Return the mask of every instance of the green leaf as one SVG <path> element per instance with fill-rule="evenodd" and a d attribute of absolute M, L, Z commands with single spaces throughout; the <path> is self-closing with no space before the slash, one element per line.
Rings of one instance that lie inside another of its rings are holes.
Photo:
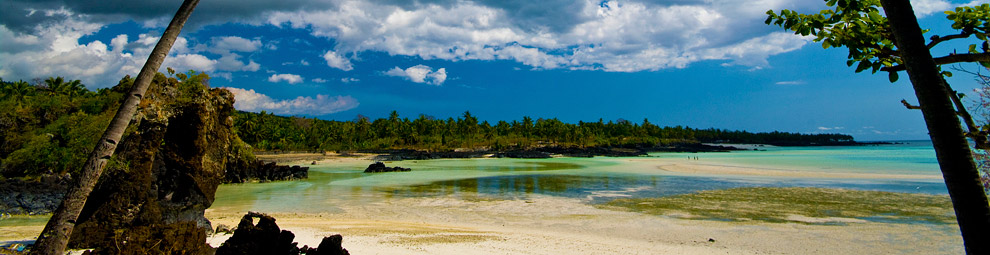
<path fill-rule="evenodd" d="M 822 40 L 822 46 L 824 49 L 828 49 L 830 46 L 831 45 L 829 41 L 828 40 L 824 40 L 823 42 Z M 973 49 L 975 49 L 975 45 L 971 45 Z"/>
<path fill-rule="evenodd" d="M 948 71 L 943 71 L 942 74 L 943 75 L 947 77 L 952 77 L 952 73 Z"/>
<path fill-rule="evenodd" d="M 858 65 L 855 72 L 861 72 L 871 67 L 869 60 L 862 60 Z"/>
<path fill-rule="evenodd" d="M 888 73 L 888 78 L 891 83 L 893 83 L 897 81 L 899 77 L 897 72 L 891 71 L 889 72 Z"/>
<path fill-rule="evenodd" d="M 967 50 L 971 53 L 980 53 L 976 51 L 976 50 L 977 45 L 976 44 L 972 44 L 970 45 L 969 46 L 969 50 Z"/>

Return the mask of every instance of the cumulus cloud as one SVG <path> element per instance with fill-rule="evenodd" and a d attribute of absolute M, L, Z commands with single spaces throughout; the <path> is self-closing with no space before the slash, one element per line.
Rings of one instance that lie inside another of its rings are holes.
<path fill-rule="evenodd" d="M 335 68 L 345 71 L 353 70 L 352 64 L 348 59 L 343 57 L 332 51 L 327 51 L 323 56 L 329 66 Z"/>
<path fill-rule="evenodd" d="M 911 3 L 912 8 L 917 16 L 920 17 L 926 16 L 935 13 L 940 13 L 949 9 L 954 8 L 953 4 L 943 0 L 912 0 Z"/>
<path fill-rule="evenodd" d="M 427 60 L 511 60 L 538 69 L 584 69 L 627 72 L 685 67 L 699 61 L 711 60 L 755 68 L 767 67 L 767 57 L 799 49 L 809 40 L 763 24 L 766 9 L 790 9 L 808 13 L 825 7 L 821 1 L 793 0 L 763 0 L 745 1 L 701 0 L 651 1 L 646 0 L 602 1 L 579 0 L 515 1 L 493 0 L 458 1 L 450 0 L 373 0 L 369 1 L 343 0 L 324 1 L 306 0 L 267 1 L 263 0 L 220 0 L 201 3 L 187 28 L 194 30 L 202 24 L 241 23 L 303 29 L 334 44 L 322 56 L 329 67 L 346 71 L 353 70 L 353 54 L 367 51 L 384 52 L 390 55 L 412 56 Z M 6 54 L 0 62 L 26 62 L 31 64 L 5 64 L 0 67 L 0 75 L 15 74 L 40 73 L 70 76 L 83 75 L 112 82 L 124 74 L 135 73 L 157 38 L 151 35 L 136 39 L 118 36 L 109 42 L 78 43 L 80 38 L 98 31 L 102 25 L 131 19 L 149 26 L 163 26 L 178 7 L 178 2 L 109 0 L 96 2 L 44 0 L 8 0 L 0 10 L 0 54 Z M 252 52 L 278 49 L 295 43 L 310 44 L 308 40 L 267 41 L 233 36 L 218 36 L 202 42 L 177 41 L 174 51 L 175 60 L 165 62 L 180 70 L 192 67 L 224 72 L 257 71 L 262 67 L 251 59 Z M 923 12 L 936 12 L 944 7 L 945 0 L 923 0 L 916 3 Z M 91 70 L 73 70 L 69 63 L 103 62 Z M 439 71 L 422 79 L 439 85 L 447 74 Z M 216 58 L 205 52 L 221 55 Z"/>
<path fill-rule="evenodd" d="M 360 80 L 356 78 L 349 77 L 347 78 L 342 78 L 341 81 L 343 83 L 347 83 L 356 82 L 360 81 Z"/>
<path fill-rule="evenodd" d="M 109 87 L 115 84 L 124 75 L 137 75 L 160 37 L 149 34 L 139 34 L 137 38 L 130 38 L 126 33 L 115 36 L 107 42 L 97 41 L 82 44 L 79 39 L 97 32 L 103 27 L 103 23 L 91 22 L 93 18 L 88 15 L 75 13 L 65 8 L 39 10 L 34 15 L 49 16 L 56 21 L 36 25 L 33 29 L 25 32 L 12 30 L 4 24 L 0 24 L 0 51 L 0 77 L 8 79 L 29 79 L 53 76 L 62 76 L 80 80 L 91 88 Z M 171 67 L 177 70 L 193 70 L 207 72 L 232 71 L 248 71 L 252 72 L 260 70 L 260 64 L 250 60 L 242 60 L 242 56 L 232 52 L 251 51 L 257 50 L 260 42 L 237 37 L 214 38 L 210 43 L 193 45 L 187 38 L 178 37 L 161 68 Z M 220 52 L 221 58 L 211 58 L 203 55 L 204 51 Z M 218 76 L 226 78 L 233 77 L 228 73 Z"/>
<path fill-rule="evenodd" d="M 417 83 L 423 83 L 440 86 L 447 78 L 447 74 L 445 68 L 439 68 L 438 70 L 434 71 L 431 67 L 423 65 L 418 65 L 403 69 L 396 67 L 385 72 L 383 74 L 390 76 L 402 77 L 410 81 Z"/>
<path fill-rule="evenodd" d="M 301 76 L 294 74 L 274 74 L 268 78 L 268 81 L 271 82 L 275 83 L 279 82 L 284 81 L 290 84 L 294 84 L 302 82 L 304 80 Z"/>
<path fill-rule="evenodd" d="M 312 82 L 319 83 L 324 83 L 328 82 L 328 80 L 320 78 L 315 78 L 311 80 Z"/>
<path fill-rule="evenodd" d="M 239 110 L 254 112 L 267 111 L 277 114 L 296 115 L 300 114 L 311 115 L 324 115 L 349 110 L 357 107 L 359 103 L 357 100 L 349 96 L 331 96 L 319 94 L 314 97 L 306 97 L 300 96 L 294 99 L 288 100 L 280 100 L 274 99 L 265 94 L 259 93 L 252 89 L 248 90 L 230 87 L 225 87 L 235 95 L 235 102 L 234 107 Z"/>
<path fill-rule="evenodd" d="M 0 11 L 0 23 L 13 30 L 23 32 L 33 29 L 35 24 L 60 21 L 60 17 L 54 17 L 42 15 L 27 15 L 33 10 L 43 10 L 65 8 L 74 12 L 90 16 L 92 20 L 102 22 L 120 22 L 131 19 L 150 27 L 162 27 L 166 26 L 183 1 L 142 1 L 120 0 L 86 1 L 40 0 L 5 0 Z M 277 1 L 263 0 L 217 0 L 213 1 L 203 1 L 196 6 L 195 15 L 190 17 L 186 27 L 194 28 L 207 24 L 212 24 L 228 22 L 232 20 L 243 20 L 254 19 L 266 13 L 274 10 L 283 11 L 291 11 L 309 9 L 323 9 L 332 8 L 337 5 L 336 1 L 310 0 L 281 0 Z"/>
<path fill-rule="evenodd" d="M 256 39 L 254 40 L 250 40 L 245 38 L 234 36 L 223 36 L 219 37 L 214 37 L 211 39 L 212 45 L 208 50 L 213 53 L 220 54 L 237 51 L 238 52 L 252 52 L 258 50 L 262 45 L 261 41 Z"/>
<path fill-rule="evenodd" d="M 555 1 L 534 2 L 518 1 L 418 1 L 411 3 L 400 1 L 341 1 L 335 9 L 272 12 L 266 19 L 269 24 L 310 30 L 313 35 L 334 40 L 336 52 L 384 51 L 394 55 L 416 56 L 423 59 L 466 60 L 511 60 L 542 69 L 569 68 L 628 72 L 684 67 L 691 63 L 707 60 L 722 60 L 734 65 L 761 67 L 767 66 L 766 57 L 795 50 L 808 43 L 806 38 L 782 32 L 762 23 L 767 9 L 792 9 L 809 12 L 822 8 L 824 4 L 813 1 L 781 0 L 734 1 L 695 1 L 689 0 L 669 2 L 641 1 Z"/>

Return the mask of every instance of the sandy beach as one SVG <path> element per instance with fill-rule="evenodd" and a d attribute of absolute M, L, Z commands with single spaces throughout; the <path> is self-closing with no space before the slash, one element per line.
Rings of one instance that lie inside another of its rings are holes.
<path fill-rule="evenodd" d="M 575 199 L 551 197 L 539 197 L 528 200 L 470 201 L 453 198 L 409 198 L 358 207 L 344 207 L 344 213 L 322 214 L 272 213 L 281 227 L 294 232 L 300 245 L 317 245 L 323 235 L 340 234 L 344 236 L 343 246 L 354 254 L 627 254 L 881 254 L 886 253 L 909 254 L 962 254 L 961 241 L 954 225 L 910 224 L 896 224 L 853 221 L 839 225 L 815 225 L 796 223 L 729 222 L 681 219 L 597 208 Z M 226 212 L 208 211 L 207 215 L 215 224 L 236 225 L 241 214 Z M 215 246 L 227 237 L 222 235 L 209 239 Z"/>
<path fill-rule="evenodd" d="M 447 196 L 435 197 L 395 198 L 376 203 L 339 206 L 342 212 L 313 214 L 284 212 L 271 213 L 281 227 L 294 232 L 300 245 L 317 245 L 323 235 L 340 234 L 344 235 L 344 247 L 354 254 L 612 254 L 870 254 L 888 253 L 909 254 L 962 254 L 961 239 L 954 224 L 911 224 L 870 222 L 852 218 L 818 218 L 791 214 L 791 223 L 773 223 L 757 221 L 740 222 L 686 219 L 637 213 L 591 205 L 580 199 L 545 196 L 536 196 L 523 200 L 467 199 Z M 824 178 L 889 179 L 938 179 L 938 175 L 906 175 L 787 170 L 754 166 L 715 164 L 707 162 L 656 158 L 608 158 L 646 166 L 637 168 L 683 175 Z M 340 157 L 330 154 L 323 157 L 315 155 L 302 159 L 285 156 L 279 158 L 287 163 L 306 164 L 315 161 L 319 164 L 358 164 L 370 162 L 371 155 L 356 157 Z M 215 224 L 236 225 L 243 213 L 210 209 L 206 215 Z M 220 244 L 227 236 L 220 235 L 211 238 L 210 243 Z"/>

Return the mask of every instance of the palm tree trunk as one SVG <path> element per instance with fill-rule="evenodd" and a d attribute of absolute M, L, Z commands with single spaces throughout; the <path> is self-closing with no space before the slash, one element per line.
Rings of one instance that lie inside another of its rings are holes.
<path fill-rule="evenodd" d="M 63 254 L 77 218 L 105 167 L 114 152 L 119 141 L 136 111 L 138 104 L 143 97 L 153 79 L 185 23 L 200 0 L 185 0 L 182 4 L 138 75 L 130 92 L 93 150 L 85 164 L 78 179 L 77 185 L 71 187 L 36 242 L 30 254 L 58 255 Z"/>
<path fill-rule="evenodd" d="M 927 46 L 913 10 L 908 0 L 880 0 L 886 14 L 904 65 L 912 83 L 924 117 L 949 194 L 951 198 L 966 250 L 970 254 L 990 254 L 990 206 L 979 179 L 979 175 L 958 117 L 950 99 L 950 93 Z"/>

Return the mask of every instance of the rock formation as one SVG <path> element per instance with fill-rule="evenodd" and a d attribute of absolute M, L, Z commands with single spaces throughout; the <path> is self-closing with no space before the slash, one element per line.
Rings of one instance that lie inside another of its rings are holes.
<path fill-rule="evenodd" d="M 389 167 L 385 166 L 385 164 L 381 162 L 376 162 L 374 163 L 369 165 L 364 172 L 367 173 L 393 172 L 403 172 L 410 171 L 412 170 L 408 168 L 396 167 Z"/>
<path fill-rule="evenodd" d="M 223 179 L 226 161 L 235 137 L 232 128 L 233 95 L 225 89 L 210 89 L 195 82 L 181 82 L 160 74 L 155 79 L 155 84 L 140 105 L 141 109 L 131 125 L 132 131 L 125 136 L 79 217 L 70 240 L 70 247 L 95 248 L 97 254 L 129 254 L 152 253 L 207 254 L 211 249 L 204 241 L 211 225 L 203 214 L 213 201 L 216 189 Z"/>
<path fill-rule="evenodd" d="M 308 171 L 309 167 L 276 165 L 273 161 L 268 163 L 258 160 L 252 161 L 238 161 L 232 164 L 229 162 L 224 180 L 225 183 L 242 183 L 256 180 L 260 182 L 277 181 L 304 179 L 308 178 Z"/>
<path fill-rule="evenodd" d="M 341 247 L 342 236 L 336 235 L 325 237 L 317 248 L 304 247 L 299 249 L 297 243 L 293 242 L 294 234 L 286 230 L 280 230 L 276 223 L 276 219 L 264 214 L 253 212 L 248 212 L 242 218 L 232 236 L 216 250 L 216 255 L 297 255 L 301 253 L 309 255 L 342 255 L 349 254 L 347 250 Z M 257 224 L 254 223 L 254 218 L 258 218 Z"/>

